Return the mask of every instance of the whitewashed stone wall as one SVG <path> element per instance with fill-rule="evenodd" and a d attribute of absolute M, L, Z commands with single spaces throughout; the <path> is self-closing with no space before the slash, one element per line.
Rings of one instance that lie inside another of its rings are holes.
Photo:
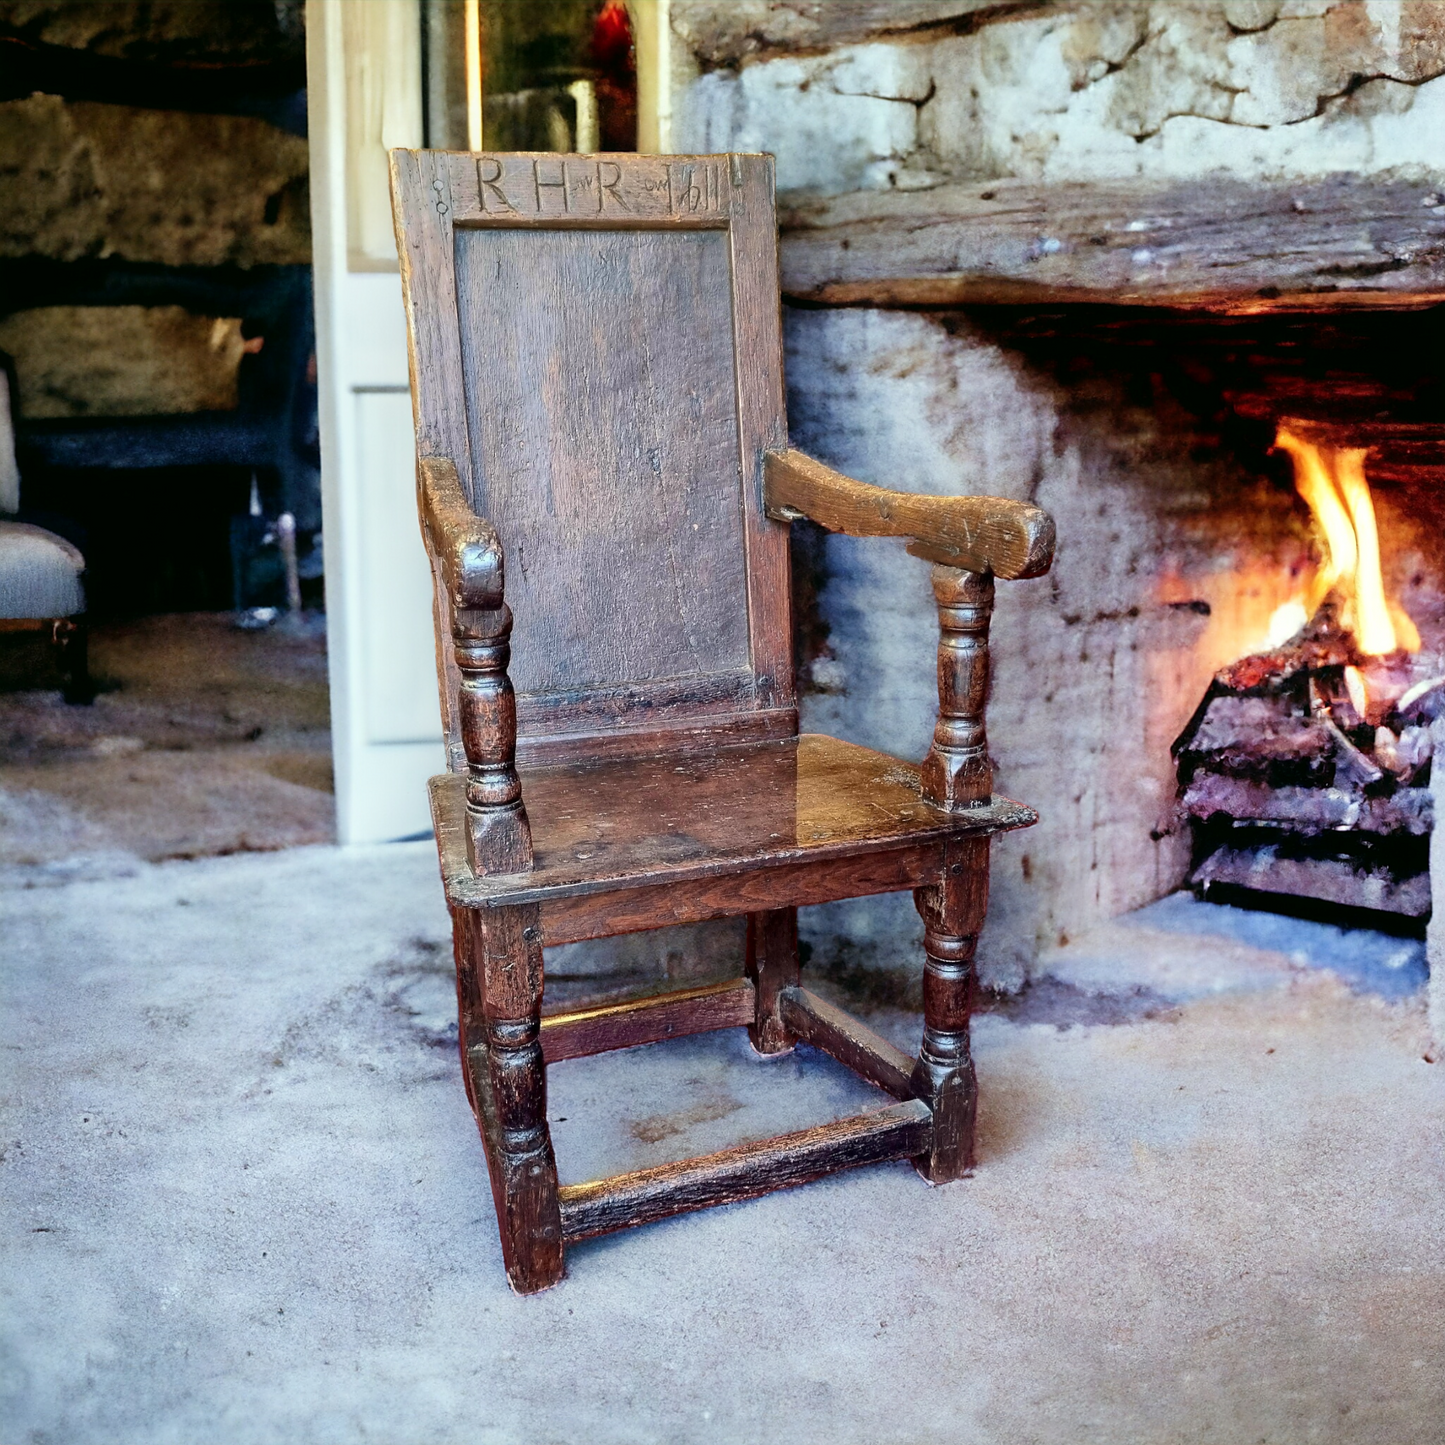
<path fill-rule="evenodd" d="M 754 59 L 710 68 L 718 54 L 733 55 L 714 3 L 679 2 L 673 8 L 680 41 L 702 38 L 704 49 L 678 77 L 679 150 L 760 149 L 776 153 L 780 193 L 833 194 L 860 188 L 919 188 L 950 180 L 1021 179 L 1069 181 L 1192 175 L 1221 170 L 1246 178 L 1439 169 L 1445 122 L 1445 7 L 1433 0 L 1081 0 L 950 34 L 947 26 L 801 56 L 766 50 Z M 751 33 L 769 33 L 754 14 Z"/>

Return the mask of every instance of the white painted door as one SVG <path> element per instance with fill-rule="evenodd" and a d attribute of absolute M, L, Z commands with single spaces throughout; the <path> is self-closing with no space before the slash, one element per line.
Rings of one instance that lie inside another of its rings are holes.
<path fill-rule="evenodd" d="M 309 120 L 326 585 L 333 744 L 339 837 L 343 843 L 373 842 L 415 835 L 430 828 L 425 782 L 445 767 L 436 681 L 430 579 L 416 519 L 413 433 L 403 315 L 387 188 L 386 147 L 422 145 L 420 22 L 417 0 L 310 0 L 307 7 Z"/>

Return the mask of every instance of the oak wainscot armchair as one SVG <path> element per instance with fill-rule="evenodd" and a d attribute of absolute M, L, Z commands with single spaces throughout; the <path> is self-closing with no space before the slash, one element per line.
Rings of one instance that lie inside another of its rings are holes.
<path fill-rule="evenodd" d="M 908 1157 L 932 1184 L 970 1171 L 976 1092 L 969 1046 L 975 944 L 986 908 L 990 836 L 1036 821 L 1029 808 L 994 794 L 983 723 L 994 578 L 1038 577 L 1052 562 L 1053 522 L 1037 507 L 992 498 L 917 496 L 858 483 L 788 447 L 784 406 L 772 158 L 763 154 L 686 157 L 472 154 L 395 150 L 392 179 L 410 345 L 422 529 L 435 574 L 441 689 L 451 772 L 431 781 L 432 808 L 455 940 L 463 1074 L 485 1147 L 510 1284 L 525 1294 L 560 1280 L 569 1242 L 878 1161 Z M 546 1116 L 546 1066 L 560 1060 L 730 1026 L 746 1026 L 757 1051 L 777 1055 L 801 1040 L 829 1053 L 897 1101 L 871 1112 L 675 1164 L 560 1188 Z M 827 737 L 798 734 L 791 646 L 788 523 L 802 517 L 847 534 L 903 536 L 932 569 L 940 619 L 938 724 L 922 767 Z M 796 911 L 799 905 L 911 889 L 925 922 L 924 1031 L 916 1060 L 800 986 Z M 746 965 L 737 981 L 573 1013 L 543 1014 L 545 947 L 738 914 L 747 916 Z"/>

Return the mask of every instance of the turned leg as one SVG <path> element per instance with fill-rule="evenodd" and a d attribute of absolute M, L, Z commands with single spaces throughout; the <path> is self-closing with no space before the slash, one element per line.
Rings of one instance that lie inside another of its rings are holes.
<path fill-rule="evenodd" d="M 987 910 L 989 839 L 985 836 L 953 839 L 947 847 L 944 877 L 938 885 L 916 890 L 914 899 L 925 924 L 924 1025 L 922 1044 L 911 1079 L 916 1096 L 931 1105 L 934 1127 L 931 1151 L 914 1162 L 929 1183 L 944 1183 L 966 1175 L 973 1167 L 977 1089 L 970 1047 L 969 1027 L 976 991 L 975 956 L 978 936 Z"/>
<path fill-rule="evenodd" d="M 555 1159 L 546 1118 L 546 1074 L 540 1042 L 540 1014 L 543 986 L 541 935 L 535 906 L 472 911 L 458 938 L 467 959 L 458 972 L 467 1067 L 486 1150 L 508 1281 L 518 1293 L 532 1293 L 558 1282 L 564 1273 L 561 1226 Z"/>
<path fill-rule="evenodd" d="M 755 1018 L 748 1030 L 753 1049 L 764 1055 L 775 1055 L 791 1051 L 795 1040 L 783 1025 L 779 1004 L 780 990 L 799 984 L 797 913 L 795 907 L 751 913 L 747 917 L 746 972 L 756 991 Z"/>

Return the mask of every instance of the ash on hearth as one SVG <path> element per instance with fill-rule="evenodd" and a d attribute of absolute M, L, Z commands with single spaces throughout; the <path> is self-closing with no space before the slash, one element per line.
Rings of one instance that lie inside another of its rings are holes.
<path fill-rule="evenodd" d="M 1433 819 L 1430 773 L 1435 745 L 1445 746 L 1445 657 L 1423 649 L 1412 621 L 1384 595 L 1373 509 L 1363 470 L 1364 450 L 1321 448 L 1282 425 L 1277 443 L 1294 458 L 1297 486 L 1321 528 L 1325 560 L 1300 597 L 1279 610 L 1274 636 L 1302 621 L 1295 634 L 1221 670 L 1172 749 L 1178 771 L 1181 805 L 1194 834 L 1193 886 L 1205 895 L 1234 896 L 1237 890 L 1424 919 L 1430 913 L 1429 840 Z"/>

